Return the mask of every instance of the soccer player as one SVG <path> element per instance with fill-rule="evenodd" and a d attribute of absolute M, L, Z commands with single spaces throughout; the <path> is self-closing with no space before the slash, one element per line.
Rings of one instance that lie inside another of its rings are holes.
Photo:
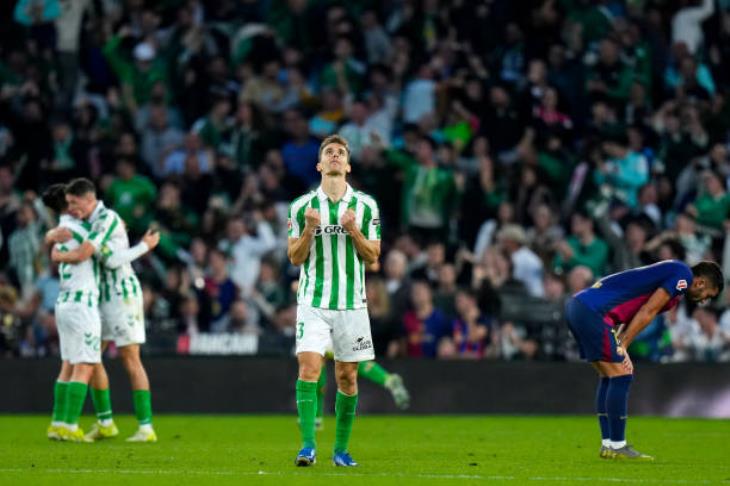
<path fill-rule="evenodd" d="M 293 265 L 301 265 L 297 299 L 296 351 L 299 367 L 296 396 L 302 443 L 302 448 L 294 461 L 297 466 L 310 466 L 316 461 L 315 422 L 317 403 L 317 386 L 327 348 L 332 342 L 335 364 L 335 375 L 338 388 L 335 404 L 336 424 L 333 463 L 338 466 L 357 466 L 347 450 L 357 403 L 357 371 L 359 362 L 374 360 L 374 354 L 364 286 L 365 265 L 376 262 L 380 253 L 380 223 L 378 206 L 373 198 L 352 188 L 346 181 L 346 176 L 351 170 L 348 144 L 344 138 L 334 135 L 326 138 L 320 145 L 317 169 L 321 174 L 321 185 L 316 189 L 294 200 L 289 208 L 289 229 L 288 256 Z"/>
<path fill-rule="evenodd" d="M 52 421 L 46 432 L 49 439 L 77 442 L 91 442 L 84 437 L 83 431 L 78 425 L 91 375 L 95 364 L 101 361 L 100 343 L 101 339 L 101 325 L 98 307 L 98 274 L 95 261 L 90 259 L 76 264 L 60 263 L 59 268 L 59 296 L 55 306 L 56 323 L 59 336 L 62 365 L 58 378 L 54 385 L 54 400 Z M 78 247 L 87 234 L 87 229 L 82 222 L 68 215 L 63 184 L 55 184 L 47 189 L 42 196 L 43 203 L 59 216 L 59 226 L 69 231 L 70 237 L 65 243 L 56 243 L 53 252 L 67 252 Z"/>
<path fill-rule="evenodd" d="M 666 260 L 655 264 L 625 271 L 604 277 L 592 286 L 575 294 L 566 304 L 566 315 L 569 327 L 578 344 L 581 357 L 592 364 L 600 377 L 596 397 L 596 407 L 602 438 L 600 457 L 611 459 L 653 460 L 653 457 L 640 453 L 626 442 L 625 434 L 629 388 L 633 378 L 633 365 L 627 351 L 634 338 L 660 313 L 674 308 L 685 294 L 691 302 L 702 303 L 717 296 L 723 291 L 724 281 L 720 267 L 715 262 L 703 261 L 691 267 L 680 261 Z"/>
<path fill-rule="evenodd" d="M 74 251 L 59 255 L 60 261 L 75 262 L 87 260 L 96 252 L 102 255 L 100 312 L 102 320 L 102 347 L 112 339 L 118 348 L 122 362 L 129 376 L 133 392 L 133 402 L 139 425 L 137 432 L 126 440 L 130 442 L 157 442 L 157 437 L 152 425 L 152 413 L 149 380 L 140 358 L 140 344 L 145 343 L 145 330 L 141 286 L 129 262 L 147 252 L 159 242 L 158 232 L 147 231 L 142 242 L 130 248 L 124 224 L 116 212 L 105 207 L 102 201 L 97 200 L 94 184 L 86 178 L 72 180 L 66 187 L 66 197 L 71 214 L 92 224 L 88 238 Z M 108 390 L 108 380 L 105 370 L 100 366 L 95 369 L 94 387 Z M 100 421 L 92 431 L 94 439 L 115 434 Z"/>

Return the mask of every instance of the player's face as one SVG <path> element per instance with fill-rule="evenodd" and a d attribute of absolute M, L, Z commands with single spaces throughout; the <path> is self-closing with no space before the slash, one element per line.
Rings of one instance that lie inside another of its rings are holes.
<path fill-rule="evenodd" d="M 68 211 L 71 216 L 80 219 L 84 219 L 90 216 L 96 205 L 96 199 L 93 194 L 89 193 L 81 196 L 77 196 L 68 194 L 66 196 L 66 200 L 68 204 Z"/>
<path fill-rule="evenodd" d="M 331 143 L 323 148 L 320 158 L 320 161 L 317 166 L 318 171 L 329 176 L 343 176 L 351 171 L 347 150 L 345 146 L 338 143 Z"/>
<path fill-rule="evenodd" d="M 707 303 L 708 301 L 717 297 L 719 293 L 718 289 L 708 284 L 707 280 L 703 277 L 698 277 L 693 280 L 693 282 L 688 292 L 689 299 L 701 305 Z"/>

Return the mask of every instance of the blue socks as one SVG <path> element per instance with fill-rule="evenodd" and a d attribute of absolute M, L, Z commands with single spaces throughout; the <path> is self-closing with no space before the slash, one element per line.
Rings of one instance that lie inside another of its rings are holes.
<path fill-rule="evenodd" d="M 628 395 L 630 386 L 633 379 L 633 375 L 624 375 L 608 379 L 609 383 L 607 388 L 606 399 L 606 409 L 608 417 L 608 425 L 610 438 L 612 447 L 617 448 L 625 446 L 625 432 L 627 416 Z"/>
<path fill-rule="evenodd" d="M 607 413 L 606 402 L 607 393 L 610 381 L 609 377 L 601 377 L 597 388 L 595 405 L 600 427 L 602 440 L 603 445 L 608 446 L 608 441 L 610 441 L 609 421 Z"/>

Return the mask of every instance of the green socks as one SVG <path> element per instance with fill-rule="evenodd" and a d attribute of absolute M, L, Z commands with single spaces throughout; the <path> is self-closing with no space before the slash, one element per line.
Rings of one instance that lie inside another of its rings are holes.
<path fill-rule="evenodd" d="M 358 398 L 357 394 L 349 396 L 338 390 L 337 392 L 335 405 L 336 417 L 335 443 L 334 448 L 335 453 L 343 452 L 347 452 L 349 440 L 353 425 Z"/>
<path fill-rule="evenodd" d="M 112 420 L 112 410 L 111 406 L 110 393 L 109 389 L 99 389 L 91 388 L 91 392 L 92 400 L 98 421 Z"/>
<path fill-rule="evenodd" d="M 59 423 L 64 422 L 66 414 L 66 410 L 68 382 L 56 381 L 54 385 L 54 398 L 52 416 L 52 422 Z"/>
<path fill-rule="evenodd" d="M 317 384 L 317 399 L 316 418 L 323 418 L 324 402 L 326 389 L 327 377 L 327 372 L 326 365 L 323 364 L 320 375 L 319 380 Z"/>
<path fill-rule="evenodd" d="M 315 436 L 315 418 L 317 407 L 317 382 L 310 382 L 297 380 L 296 385 L 296 398 L 302 443 L 302 447 L 308 447 L 312 448 L 316 447 Z"/>
<path fill-rule="evenodd" d="M 152 420 L 151 394 L 149 390 L 133 390 L 133 398 L 135 413 L 137 419 L 140 425 L 146 425 L 151 424 Z"/>
<path fill-rule="evenodd" d="M 72 425 L 78 424 L 83 408 L 88 388 L 87 384 L 80 382 L 72 382 L 67 383 L 66 404 L 66 414 L 64 422 L 67 424 Z"/>
<path fill-rule="evenodd" d="M 386 381 L 390 374 L 381 366 L 374 361 L 367 361 L 365 362 L 360 362 L 358 366 L 358 376 L 365 378 L 381 386 L 385 386 Z"/>

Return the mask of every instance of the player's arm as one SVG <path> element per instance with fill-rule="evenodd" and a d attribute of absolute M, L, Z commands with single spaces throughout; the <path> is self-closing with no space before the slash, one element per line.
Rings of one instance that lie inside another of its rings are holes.
<path fill-rule="evenodd" d="M 95 247 L 87 240 L 82 243 L 78 248 L 70 251 L 61 251 L 54 247 L 51 254 L 52 261 L 56 263 L 68 263 L 75 264 L 89 259 L 95 253 Z"/>
<path fill-rule="evenodd" d="M 635 315 L 623 333 L 617 337 L 624 349 L 627 349 L 633 340 L 657 315 L 671 299 L 671 295 L 663 288 L 658 288 L 639 310 Z"/>
<path fill-rule="evenodd" d="M 65 243 L 73 237 L 71 230 L 62 226 L 58 226 L 58 227 L 48 230 L 44 236 L 44 240 L 46 244 L 51 245 L 57 243 Z"/>
<path fill-rule="evenodd" d="M 356 223 L 356 215 L 352 209 L 348 209 L 341 218 L 341 224 L 347 231 L 359 256 L 367 266 L 371 266 L 377 263 L 381 252 L 379 211 L 376 204 L 371 209 L 371 216 L 369 222 L 363 226 L 362 231 Z M 367 232 L 367 235 L 362 232 Z"/>
<path fill-rule="evenodd" d="M 111 269 L 116 269 L 127 263 L 130 263 L 153 249 L 159 244 L 160 237 L 159 231 L 148 230 L 137 245 L 120 251 L 107 251 L 105 246 L 101 251 L 104 259 L 104 265 Z"/>
<path fill-rule="evenodd" d="M 379 240 L 367 240 L 364 235 L 357 226 L 353 224 L 350 230 L 347 231 L 352 239 L 353 244 L 358 254 L 369 268 L 377 263 L 381 250 L 381 245 Z M 343 226 L 347 229 L 347 225 L 343 224 Z M 354 223 L 354 213 L 352 216 Z M 347 216 L 345 215 L 343 219 Z"/>
<path fill-rule="evenodd" d="M 304 213 L 305 221 L 304 228 L 299 233 L 299 224 L 294 218 L 290 217 L 290 235 L 288 242 L 287 256 L 293 265 L 298 266 L 302 264 L 308 257 L 315 229 L 320 223 L 320 218 L 319 211 L 312 208 L 307 208 Z"/>

